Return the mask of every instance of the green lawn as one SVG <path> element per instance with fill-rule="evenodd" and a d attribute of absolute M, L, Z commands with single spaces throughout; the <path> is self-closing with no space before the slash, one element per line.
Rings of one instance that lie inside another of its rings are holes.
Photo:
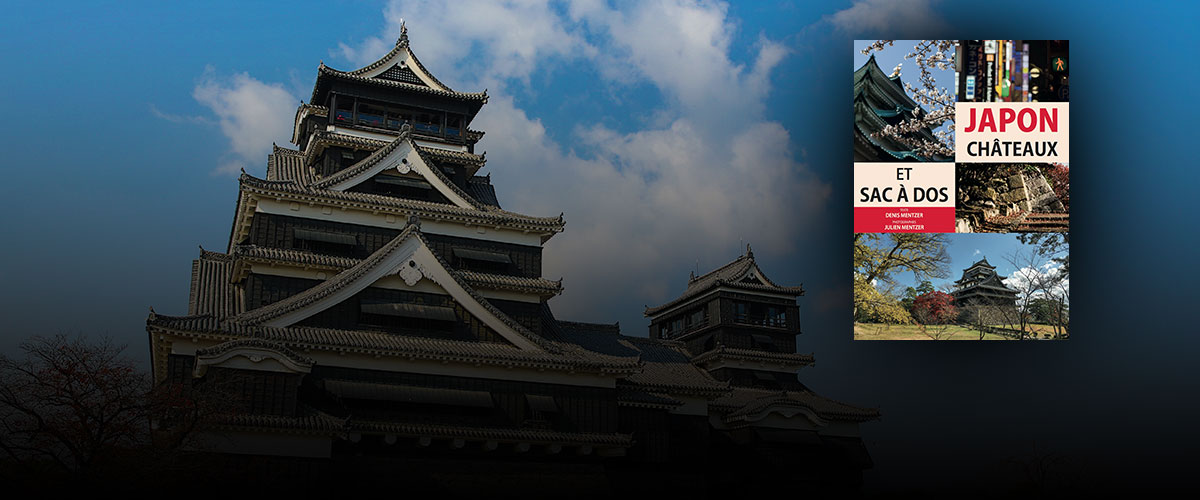
<path fill-rule="evenodd" d="M 921 332 L 921 325 L 897 325 L 862 323 L 854 323 L 854 340 L 934 340 L 928 335 Z M 926 328 L 929 333 L 941 332 L 938 337 L 944 340 L 980 340 L 978 331 L 955 325 L 947 325 L 943 326 L 930 326 Z M 1010 340 L 1007 338 L 999 335 L 985 334 L 984 340 Z"/>

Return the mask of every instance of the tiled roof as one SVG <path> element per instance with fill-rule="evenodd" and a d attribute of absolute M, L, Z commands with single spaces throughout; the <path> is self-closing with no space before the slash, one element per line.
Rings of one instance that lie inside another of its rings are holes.
<path fill-rule="evenodd" d="M 316 176 L 312 169 L 306 165 L 304 153 L 296 150 L 274 146 L 273 151 L 268 157 L 267 180 L 278 181 L 292 181 L 304 185 L 311 183 Z"/>
<path fill-rule="evenodd" d="M 744 423 L 749 421 L 753 415 L 775 408 L 797 407 L 807 409 L 824 419 L 860 422 L 877 419 L 880 415 L 878 409 L 857 407 L 820 396 L 809 390 L 795 391 L 777 391 L 737 387 L 723 397 L 710 402 L 710 407 L 724 412 L 724 420 L 728 423 Z"/>
<path fill-rule="evenodd" d="M 986 258 L 986 257 L 982 259 L 969 266 L 968 269 L 978 266 L 985 266 L 994 270 L 995 266 L 990 265 Z"/>
<path fill-rule="evenodd" d="M 275 262 L 283 262 L 333 270 L 339 270 L 348 268 L 360 263 L 361 259 L 346 257 L 323 255 L 300 250 L 261 247 L 254 245 L 240 245 L 235 247 L 232 255 L 245 260 L 268 263 Z"/>
<path fill-rule="evenodd" d="M 719 345 L 714 349 L 693 357 L 693 362 L 698 364 L 721 359 L 733 359 L 758 362 L 806 366 L 814 364 L 815 360 L 812 354 L 769 352 L 750 349 L 732 348 L 723 345 Z"/>
<path fill-rule="evenodd" d="M 377 250 L 365 259 L 346 269 L 322 283 L 279 301 L 241 314 L 229 319 L 234 323 L 261 324 L 315 303 L 354 283 L 390 257 L 409 237 L 418 239 L 421 245 L 428 247 L 416 224 L 411 224 L 390 242 Z M 441 257 L 431 251 L 438 263 L 467 294 L 492 315 L 510 328 L 516 334 L 535 345 L 552 352 L 562 352 L 564 348 L 574 350 L 571 345 L 553 343 L 535 334 L 493 305 L 469 285 L 463 277 L 456 273 L 449 271 L 449 267 Z"/>
<path fill-rule="evenodd" d="M 338 146 L 359 149 L 369 149 L 373 150 L 387 146 L 391 141 L 360 137 L 326 130 L 319 130 L 314 132 L 304 151 L 305 163 L 312 164 L 320 150 L 329 146 Z"/>
<path fill-rule="evenodd" d="M 235 289 L 231 284 L 230 276 L 233 266 L 232 260 L 229 255 L 202 250 L 199 259 L 193 261 L 191 286 L 188 311 L 191 315 L 209 314 L 222 317 L 231 316 L 239 312 L 240 301 L 236 300 Z"/>
<path fill-rule="evenodd" d="M 288 431 L 292 433 L 332 435 L 337 435 L 345 429 L 346 420 L 337 418 L 325 413 L 305 408 L 300 416 L 290 416 L 255 414 L 222 415 L 214 418 L 214 425 L 218 427 L 244 429 L 257 429 L 277 431 Z"/>
<path fill-rule="evenodd" d="M 447 186 L 458 196 L 468 201 L 474 208 L 481 209 L 486 209 L 483 205 L 455 184 L 442 173 L 441 169 L 434 167 L 432 160 L 433 153 L 429 153 L 429 148 L 415 148 L 418 154 L 434 176 Z"/>
<path fill-rule="evenodd" d="M 472 176 L 467 183 L 466 190 L 473 198 L 486 205 L 499 209 L 501 207 L 496 195 L 494 187 L 490 182 L 490 177 L 480 176 Z"/>
<path fill-rule="evenodd" d="M 557 330 L 553 333 L 559 339 L 579 346 L 591 352 L 620 357 L 637 356 L 644 362 L 644 370 L 621 381 L 622 385 L 645 392 L 706 396 L 713 396 L 721 394 L 728 390 L 728 384 L 713 379 L 707 372 L 691 364 L 691 356 L 681 343 L 621 335 L 614 332 L 612 325 L 564 322 L 559 322 Z"/>
<path fill-rule="evenodd" d="M 357 265 L 362 259 L 317 254 L 301 250 L 260 247 L 253 245 L 240 245 L 234 249 L 233 255 L 247 260 L 268 263 L 289 263 L 338 271 Z M 484 273 L 465 270 L 450 271 L 474 287 L 490 289 L 502 289 L 546 295 L 556 295 L 562 291 L 561 280 L 555 281 L 546 279 Z"/>
<path fill-rule="evenodd" d="M 487 91 L 475 93 L 465 93 L 448 90 L 443 90 L 431 87 L 393 80 L 366 77 L 352 72 L 345 72 L 333 69 L 321 63 L 318 69 L 318 80 L 313 92 L 310 102 L 318 102 L 320 95 L 321 86 L 323 78 L 339 78 L 352 81 L 392 88 L 400 88 L 416 92 L 451 98 L 464 101 L 472 101 L 482 104 L 488 101 Z"/>
<path fill-rule="evenodd" d="M 285 346 L 279 343 L 267 340 L 259 339 L 241 339 L 226 342 L 210 347 L 198 349 L 195 354 L 198 356 L 216 356 L 234 349 L 243 348 L 256 348 L 274 351 L 284 355 L 292 361 L 298 364 L 310 366 L 315 362 L 310 358 L 299 354 Z"/>
<path fill-rule="evenodd" d="M 424 66 L 416 55 L 408 46 L 407 31 L 406 29 L 402 29 L 402 34 L 397 43 L 398 46 L 403 44 L 406 49 L 408 49 L 411 60 L 415 65 L 437 85 L 447 90 L 452 91 L 451 88 L 443 83 Z M 485 93 L 485 103 L 486 101 L 486 90 Z"/>
<path fill-rule="evenodd" d="M 872 55 L 854 74 L 853 92 L 856 140 L 861 139 L 883 153 L 900 160 L 943 161 L 948 159 L 940 155 L 927 156 L 914 152 L 911 147 L 893 138 L 876 135 L 878 131 L 889 125 L 895 125 L 914 117 L 920 107 L 905 91 L 898 76 L 889 77 L 880 69 Z M 918 139 L 933 142 L 938 141 L 930 129 L 926 127 L 915 133 Z"/>
<path fill-rule="evenodd" d="M 364 67 L 346 73 L 356 75 L 363 75 L 381 67 L 399 53 L 408 49 L 409 45 L 406 28 L 402 28 L 402 35 L 398 38 L 396 43 L 391 50 L 380 58 Z"/>
<path fill-rule="evenodd" d="M 683 394 L 705 396 L 716 396 L 725 393 L 729 388 L 728 384 L 714 379 L 705 371 L 699 369 L 691 363 L 691 354 L 679 343 L 643 338 L 622 336 L 621 343 L 630 346 L 639 352 L 641 358 L 645 363 L 644 370 L 623 380 L 622 384 L 648 389 L 655 389 L 670 394 Z"/>
<path fill-rule="evenodd" d="M 364 138 L 328 131 L 320 131 L 316 133 L 304 154 L 301 165 L 313 162 L 319 149 L 332 145 L 336 145 L 375 150 L 372 154 L 362 160 L 327 177 L 319 177 L 308 168 L 299 184 L 312 186 L 318 188 L 327 188 L 369 170 L 401 144 L 408 142 L 418 153 L 435 174 L 456 192 L 474 204 L 475 200 L 442 174 L 439 169 L 432 166 L 431 160 L 469 166 L 478 171 L 486 162 L 486 156 L 471 153 L 421 146 L 410 140 L 419 133 L 406 124 L 401 128 L 397 137 L 390 141 Z M 288 180 L 288 178 L 271 179 L 268 180 Z"/>
<path fill-rule="evenodd" d="M 301 103 L 296 112 L 294 120 L 292 143 L 301 144 L 301 132 L 303 122 L 308 115 L 328 118 L 328 108 L 324 106 L 320 106 L 311 104 Z"/>
<path fill-rule="evenodd" d="M 369 421 L 351 419 L 348 424 L 347 429 L 352 432 L 390 434 L 418 437 L 428 437 L 444 439 L 463 439 L 512 443 L 529 442 L 543 444 L 578 445 L 627 447 L 633 444 L 631 435 L 615 433 L 610 434 L 567 432 L 539 429 L 487 428 L 453 425 L 442 425 L 419 423 Z"/>
<path fill-rule="evenodd" d="M 442 161 L 473 166 L 482 167 L 486 162 L 486 155 L 477 154 L 460 151 L 453 151 L 439 148 L 416 145 L 416 149 L 426 156 Z"/>
<path fill-rule="evenodd" d="M 255 178 L 244 173 L 240 178 L 242 190 L 272 196 L 286 194 L 305 202 L 319 202 L 373 211 L 386 211 L 390 208 L 402 216 L 413 214 L 422 218 L 488 225 L 495 225 L 541 232 L 556 233 L 562 231 L 564 223 L 561 215 L 557 217 L 533 217 L 488 207 L 481 209 L 465 209 L 453 205 L 374 194 L 309 188 L 290 181 L 272 181 Z"/>
<path fill-rule="evenodd" d="M 557 320 L 558 326 L 567 333 L 573 335 L 594 333 L 616 335 L 620 335 L 620 328 L 619 324 L 577 322 L 561 320 Z"/>
<path fill-rule="evenodd" d="M 452 272 L 470 283 L 475 287 L 494 289 L 508 289 L 516 291 L 534 291 L 541 294 L 558 295 L 562 290 L 561 279 L 557 281 L 540 278 L 533 278 L 485 273 L 463 270 Z"/>
<path fill-rule="evenodd" d="M 617 387 L 617 400 L 619 405 L 624 406 L 659 409 L 672 409 L 684 404 L 684 402 L 670 397 L 664 394 L 644 391 L 636 388 L 622 385 Z"/>
<path fill-rule="evenodd" d="M 147 320 L 148 330 L 220 342 L 247 338 L 271 341 L 302 353 L 317 351 L 366 354 L 415 360 L 458 362 L 504 367 L 522 367 L 560 371 L 588 372 L 621 375 L 641 370 L 641 362 L 635 357 L 621 357 L 592 353 L 558 342 L 557 353 L 525 351 L 508 344 L 437 339 L 388 334 L 379 332 L 344 330 L 293 325 L 285 328 L 267 327 L 220 321 L 212 316 L 167 316 L 152 313 Z"/>
<path fill-rule="evenodd" d="M 363 260 L 320 284 L 279 301 L 246 312 L 231 318 L 232 321 L 249 324 L 259 324 L 303 308 L 339 291 L 365 275 L 399 248 L 403 242 L 418 232 L 417 225 L 411 224 L 390 242 Z"/>
<path fill-rule="evenodd" d="M 365 158 L 333 174 L 312 183 L 309 187 L 316 189 L 328 189 L 335 185 L 353 178 L 373 168 L 402 144 L 408 144 L 413 147 L 410 140 L 412 128 L 406 124 L 401 129 L 399 135 L 393 140 L 381 147 Z"/>
<path fill-rule="evenodd" d="M 276 302 L 244 313 L 230 319 L 231 321 L 252 324 L 260 324 L 308 306 L 352 284 L 384 261 L 411 237 L 417 238 L 423 245 L 428 246 L 421 235 L 417 224 L 410 224 L 390 242 L 379 249 L 366 258 L 318 285 Z M 460 277 L 450 273 L 453 279 L 487 310 L 527 340 L 545 347 L 543 339 L 535 335 L 491 304 Z M 443 260 L 434 254 L 443 268 L 449 268 Z"/>
<path fill-rule="evenodd" d="M 762 283 L 750 283 L 741 281 L 747 276 L 749 272 L 757 268 L 752 251 L 747 245 L 747 252 L 733 261 L 717 269 L 699 277 L 691 277 L 686 289 L 679 297 L 659 306 L 646 308 L 645 315 L 650 316 L 682 303 L 709 290 L 723 286 L 753 291 L 780 293 L 791 295 L 803 295 L 803 288 L 799 286 L 781 286 L 774 283 L 764 274 L 759 269 L 755 276 Z"/>
<path fill-rule="evenodd" d="M 438 79 L 422 65 L 416 55 L 411 51 L 406 26 L 402 23 L 401 30 L 401 34 L 392 50 L 376 61 L 362 68 L 348 72 L 355 75 L 363 75 L 377 69 L 385 64 L 401 51 L 407 51 L 412 62 L 438 86 L 447 90 L 453 90 Z"/>
<path fill-rule="evenodd" d="M 305 408 L 304 416 L 288 416 L 255 414 L 223 415 L 215 418 L 215 426 L 223 428 L 256 429 L 308 434 L 345 435 L 350 433 L 387 434 L 414 437 L 429 437 L 439 439 L 457 439 L 514 443 L 554 444 L 572 446 L 630 447 L 633 443 L 632 435 L 616 433 L 592 433 L 568 432 L 540 429 L 488 428 L 463 425 L 443 425 L 424 423 L 360 420 L 352 418 L 341 419 L 325 413 Z"/>

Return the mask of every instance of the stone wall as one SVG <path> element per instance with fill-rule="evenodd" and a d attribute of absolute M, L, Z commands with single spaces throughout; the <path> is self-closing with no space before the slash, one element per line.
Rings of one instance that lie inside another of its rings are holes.
<path fill-rule="evenodd" d="M 956 170 L 956 232 L 972 232 L 995 231 L 994 225 L 1003 225 L 1008 217 L 1016 218 L 1023 213 L 1064 212 L 1065 208 L 1055 195 L 1053 190 L 1040 171 L 1030 165 L 992 164 L 958 164 Z"/>

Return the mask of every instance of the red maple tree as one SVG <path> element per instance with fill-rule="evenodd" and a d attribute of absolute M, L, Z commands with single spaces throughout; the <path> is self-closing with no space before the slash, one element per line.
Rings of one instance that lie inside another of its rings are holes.
<path fill-rule="evenodd" d="M 943 324 L 953 321 L 958 315 L 957 309 L 953 304 L 953 297 L 945 292 L 933 291 L 920 295 L 914 300 L 912 308 L 912 316 L 919 322 L 923 324 Z"/>
<path fill-rule="evenodd" d="M 1069 166 L 1065 164 L 1051 164 L 1046 170 L 1051 186 L 1055 194 L 1065 207 L 1069 208 Z"/>

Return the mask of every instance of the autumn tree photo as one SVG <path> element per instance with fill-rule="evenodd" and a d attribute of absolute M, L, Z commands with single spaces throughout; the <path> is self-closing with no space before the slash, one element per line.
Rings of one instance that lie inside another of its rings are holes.
<path fill-rule="evenodd" d="M 898 293 L 894 293 L 895 276 L 901 273 L 912 273 L 917 280 L 947 277 L 949 258 L 946 252 L 946 236 L 939 233 L 893 233 L 889 234 L 855 233 L 853 241 L 854 287 L 854 321 L 895 324 L 912 322 L 912 318 Z"/>

